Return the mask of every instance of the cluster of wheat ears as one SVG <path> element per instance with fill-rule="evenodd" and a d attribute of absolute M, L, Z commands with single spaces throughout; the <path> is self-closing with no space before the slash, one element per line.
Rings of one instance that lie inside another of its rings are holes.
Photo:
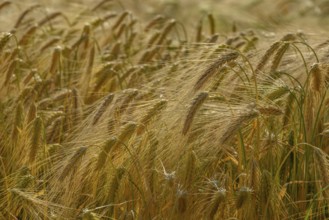
<path fill-rule="evenodd" d="M 5 1 L 0 4 L 0 15 L 10 17 L 6 30 L 0 35 L 0 219 L 36 220 L 41 219 L 224 219 L 325 219 L 329 217 L 329 111 L 329 76 L 328 41 L 312 41 L 312 36 L 302 32 L 279 34 L 273 37 L 256 30 L 238 30 L 235 26 L 225 36 L 216 32 L 216 20 L 214 14 L 207 14 L 198 19 L 192 32 L 179 21 L 163 15 L 155 15 L 149 20 L 139 20 L 118 1 L 103 0 L 71 15 L 69 7 L 47 12 L 42 4 L 17 5 L 18 3 Z"/>

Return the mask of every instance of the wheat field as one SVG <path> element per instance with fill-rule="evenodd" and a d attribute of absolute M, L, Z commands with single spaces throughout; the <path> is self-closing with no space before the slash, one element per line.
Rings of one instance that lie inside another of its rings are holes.
<path fill-rule="evenodd" d="M 203 1 L 171 0 L 98 0 L 55 0 L 0 1 L 0 220 L 80 219 L 85 220 L 107 219 L 142 220 L 183 219 L 271 220 L 294 219 L 315 220 L 329 218 L 329 67 L 329 39 L 327 31 L 329 4 L 326 0 L 282 0 L 278 1 L 254 0 L 207 0 Z"/>

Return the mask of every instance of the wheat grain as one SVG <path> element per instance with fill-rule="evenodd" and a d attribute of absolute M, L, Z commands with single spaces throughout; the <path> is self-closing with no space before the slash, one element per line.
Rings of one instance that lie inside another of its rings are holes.
<path fill-rule="evenodd" d="M 203 19 L 199 19 L 201 20 L 198 22 L 196 33 L 196 42 L 200 42 L 202 39 L 202 31 L 203 23 Z"/>
<path fill-rule="evenodd" d="M 121 77 L 121 81 L 120 81 L 121 83 L 125 81 L 126 77 L 127 78 L 132 74 L 138 70 L 138 67 L 134 66 L 132 67 L 131 67 L 128 69 L 126 71 Z"/>
<path fill-rule="evenodd" d="M 118 18 L 116 22 L 113 24 L 112 28 L 113 32 L 116 28 L 120 27 L 119 26 L 123 21 L 130 13 L 131 12 L 125 11 L 118 17 Z"/>
<path fill-rule="evenodd" d="M 295 95 L 294 93 L 290 93 L 288 97 L 287 98 L 286 104 L 284 112 L 283 121 L 283 127 L 286 127 L 288 124 L 290 120 L 295 100 Z"/>
<path fill-rule="evenodd" d="M 239 189 L 238 194 L 236 200 L 236 208 L 239 209 L 243 207 L 249 200 L 251 196 L 252 189 L 248 188 L 250 187 L 243 186 Z"/>
<path fill-rule="evenodd" d="M 326 154 L 320 149 L 318 148 L 314 148 L 314 160 L 321 175 L 323 183 L 323 186 L 328 186 L 329 184 L 329 179 L 328 166 L 328 162 L 326 158 Z M 328 189 L 324 191 L 325 196 L 326 194 L 326 199 L 328 199 L 329 194 Z"/>
<path fill-rule="evenodd" d="M 262 57 L 256 68 L 257 71 L 261 71 L 265 65 L 266 65 L 270 58 L 278 49 L 281 46 L 281 42 L 277 42 L 273 43 L 270 47 L 265 53 Z"/>
<path fill-rule="evenodd" d="M 7 32 L 3 33 L 0 39 L 0 53 L 2 53 L 4 48 L 7 44 L 13 35 L 11 33 Z"/>
<path fill-rule="evenodd" d="M 250 162 L 250 174 L 249 183 L 252 189 L 254 189 L 256 192 L 259 188 L 260 178 L 260 171 L 258 161 L 254 158 L 252 158 Z"/>
<path fill-rule="evenodd" d="M 259 193 L 260 199 L 261 204 L 267 204 L 271 198 L 272 189 L 273 187 L 272 176 L 270 172 L 266 170 L 264 170 L 263 172 L 262 170 L 261 181 L 260 189 Z"/>
<path fill-rule="evenodd" d="M 16 188 L 17 186 L 17 188 L 22 190 L 27 188 L 32 184 L 35 179 L 35 177 L 31 175 L 25 175 L 27 176 L 23 176 L 21 177 L 19 183 L 18 181 Z"/>
<path fill-rule="evenodd" d="M 208 97 L 208 92 L 200 92 L 193 100 L 187 114 L 184 124 L 182 132 L 183 135 L 186 135 L 190 128 L 192 124 L 193 120 L 194 117 L 197 111 L 205 101 Z"/>
<path fill-rule="evenodd" d="M 85 73 L 85 81 L 82 83 L 85 85 L 86 89 L 85 96 L 88 91 L 90 82 L 90 81 L 92 74 L 94 64 L 95 54 L 95 48 L 96 47 L 92 46 L 89 53 L 89 57 L 88 62 Z"/>
<path fill-rule="evenodd" d="M 226 197 L 226 190 L 224 188 L 220 188 L 216 190 L 216 191 L 213 195 L 211 199 L 211 208 L 209 214 L 209 219 L 215 219 L 216 214 L 218 211 L 220 204 L 221 204 L 225 201 Z"/>
<path fill-rule="evenodd" d="M 122 102 L 121 106 L 117 108 L 117 113 L 122 114 L 123 114 L 128 107 L 131 101 L 133 101 L 134 98 L 138 95 L 139 91 L 136 89 L 133 89 L 125 91 L 126 95 L 128 92 L 128 94 Z"/>
<path fill-rule="evenodd" d="M 27 117 L 27 122 L 29 123 L 31 122 L 36 118 L 37 114 L 37 107 L 35 103 L 36 102 L 32 102 L 30 105 L 30 106 Z"/>
<path fill-rule="evenodd" d="M 13 3 L 10 1 L 5 1 L 1 3 L 0 6 L 0 10 L 5 9 L 3 8 L 7 7 Z"/>
<path fill-rule="evenodd" d="M 320 65 L 318 63 L 314 63 L 316 64 L 313 64 L 310 70 L 311 81 L 312 89 L 317 92 L 321 92 L 324 87 L 324 81 L 322 71 L 320 68 Z"/>
<path fill-rule="evenodd" d="M 81 33 L 81 38 L 82 38 L 84 42 L 84 46 L 83 46 L 86 51 L 89 45 L 89 41 L 91 33 L 91 25 L 88 23 L 86 23 L 83 28 L 82 35 Z"/>
<path fill-rule="evenodd" d="M 184 182 L 186 187 L 189 188 L 191 187 L 191 183 L 193 183 L 193 180 L 195 176 L 196 168 L 196 155 L 194 151 L 192 150 L 188 153 L 187 157 L 187 161 L 186 164 Z"/>
<path fill-rule="evenodd" d="M 22 46 L 26 46 L 31 40 L 38 28 L 39 27 L 35 25 L 31 27 L 30 27 L 22 37 L 18 43 L 18 45 Z"/>
<path fill-rule="evenodd" d="M 224 130 L 222 135 L 221 136 L 219 143 L 222 144 L 226 143 L 235 133 L 240 127 L 243 123 L 248 121 L 254 118 L 259 116 L 259 111 L 258 111 L 255 109 L 250 109 L 243 112 L 231 121 Z"/>
<path fill-rule="evenodd" d="M 267 107 L 258 107 L 257 109 L 261 114 L 266 115 L 272 115 L 277 116 L 283 114 L 283 111 L 279 108 L 273 106 L 269 106 Z"/>
<path fill-rule="evenodd" d="M 138 64 L 142 64 L 147 62 L 149 55 L 150 57 L 150 51 L 151 53 L 152 49 L 149 49 L 145 51 L 142 55 L 138 63 Z"/>
<path fill-rule="evenodd" d="M 40 49 L 40 53 L 42 53 L 47 49 L 57 43 L 62 39 L 58 37 L 56 37 L 52 39 L 45 43 Z"/>
<path fill-rule="evenodd" d="M 289 33 L 285 35 L 279 40 L 282 41 L 292 41 L 296 39 L 296 38 L 295 34 L 293 34 Z"/>
<path fill-rule="evenodd" d="M 274 56 L 271 66 L 270 71 L 273 72 L 277 69 L 282 59 L 284 54 L 285 54 L 288 49 L 290 45 L 289 43 L 283 43 L 277 50 L 276 54 Z"/>
<path fill-rule="evenodd" d="M 15 71 L 18 67 L 19 59 L 17 58 L 13 60 L 12 60 L 7 70 L 5 75 L 5 79 L 3 85 L 4 86 L 8 86 L 9 83 L 11 78 L 12 78 L 15 73 Z"/>
<path fill-rule="evenodd" d="M 82 215 L 82 220 L 99 220 L 100 218 L 94 213 L 88 210 L 84 210 L 83 214 Z"/>
<path fill-rule="evenodd" d="M 125 50 L 129 51 L 127 50 L 131 49 L 131 46 L 138 34 L 136 33 L 138 32 L 132 32 L 129 37 L 127 41 L 124 46 Z"/>
<path fill-rule="evenodd" d="M 46 127 L 50 125 L 56 120 L 60 117 L 64 117 L 65 115 L 66 114 L 62 111 L 58 111 L 48 112 L 39 111 L 39 115 L 42 116 L 43 120 L 44 120 L 44 124 Z"/>
<path fill-rule="evenodd" d="M 110 56 L 108 57 L 109 61 L 113 60 L 117 58 L 118 58 L 119 55 L 121 50 L 121 43 L 122 45 L 121 41 L 117 41 L 113 46 L 109 54 Z"/>
<path fill-rule="evenodd" d="M 172 19 L 172 21 L 171 19 L 163 29 L 161 34 L 157 42 L 157 45 L 161 45 L 165 39 L 168 34 L 169 34 L 171 30 L 176 24 L 176 20 Z"/>
<path fill-rule="evenodd" d="M 93 28 L 94 29 L 101 25 L 108 20 L 117 16 L 117 13 L 114 12 L 110 12 L 101 18 L 96 18 L 90 22 L 90 23 Z"/>
<path fill-rule="evenodd" d="M 105 4 L 114 1 L 112 0 L 103 0 L 101 1 L 91 9 L 91 11 L 95 11 L 102 8 Z"/>
<path fill-rule="evenodd" d="M 275 90 L 265 96 L 270 100 L 274 100 L 278 99 L 287 94 L 290 90 L 289 88 L 285 86 L 280 86 L 282 87 L 279 87 Z"/>
<path fill-rule="evenodd" d="M 140 134 L 144 129 L 152 118 L 153 118 L 158 114 L 165 108 L 167 104 L 167 100 L 161 100 L 155 104 L 142 118 L 140 121 L 137 131 L 138 134 Z"/>
<path fill-rule="evenodd" d="M 110 134 L 111 136 L 114 132 L 115 134 L 116 120 L 111 118 L 108 120 L 107 127 L 109 136 Z"/>
<path fill-rule="evenodd" d="M 53 76 L 54 76 L 60 65 L 60 57 L 62 48 L 58 46 L 54 49 L 52 56 L 51 63 L 49 70 L 49 73 Z"/>
<path fill-rule="evenodd" d="M 123 23 L 124 24 L 121 24 L 119 29 L 118 30 L 114 35 L 115 35 L 115 39 L 116 37 L 117 39 L 121 37 L 121 36 L 128 27 L 127 24 Z"/>
<path fill-rule="evenodd" d="M 148 31 L 154 26 L 160 23 L 164 20 L 164 17 L 161 15 L 157 15 L 145 26 L 144 31 L 148 32 L 146 31 Z"/>
<path fill-rule="evenodd" d="M 29 13 L 38 8 L 42 6 L 38 4 L 34 5 L 33 5 L 28 8 L 20 15 L 15 24 L 14 29 L 16 29 L 20 26 L 24 19 Z"/>
<path fill-rule="evenodd" d="M 112 179 L 109 187 L 109 191 L 107 197 L 108 197 L 107 201 L 109 204 L 113 204 L 114 203 L 119 189 L 120 183 L 125 173 L 125 169 L 122 167 L 118 167 L 120 168 L 117 168 L 114 175 Z M 113 215 L 114 208 L 112 205 L 109 209 L 108 214 L 107 216 L 112 217 Z"/>
<path fill-rule="evenodd" d="M 239 53 L 235 52 L 231 52 L 223 55 L 218 58 L 215 62 L 208 66 L 201 76 L 199 78 L 195 84 L 194 86 L 194 90 L 198 90 L 203 87 L 206 82 L 217 72 L 220 67 L 221 67 L 226 63 L 234 60 L 238 58 L 239 57 Z"/>
<path fill-rule="evenodd" d="M 88 148 L 84 146 L 79 148 L 76 151 L 68 161 L 68 162 L 64 168 L 59 178 L 62 182 L 63 181 L 77 164 L 82 158 L 86 153 Z"/>
<path fill-rule="evenodd" d="M 30 150 L 29 157 L 30 162 L 34 162 L 36 158 L 38 150 L 39 150 L 43 140 L 43 132 L 44 134 L 43 122 L 41 118 L 42 117 L 37 116 L 34 121 L 33 128 L 33 132 L 31 136 L 32 137 Z"/>
<path fill-rule="evenodd" d="M 24 116 L 23 106 L 21 102 L 18 102 L 15 111 L 15 115 L 14 120 L 12 134 L 12 140 L 16 141 L 21 129 L 22 129 L 23 124 Z"/>
<path fill-rule="evenodd" d="M 182 214 L 184 214 L 186 212 L 188 203 L 187 198 L 187 192 L 183 191 L 185 190 L 179 189 L 178 189 L 176 193 L 176 206 L 175 208 L 177 213 Z"/>
<path fill-rule="evenodd" d="M 95 166 L 95 170 L 96 170 L 100 171 L 104 166 L 106 162 L 108 155 L 112 148 L 117 142 L 118 141 L 116 137 L 112 137 L 102 145 L 101 150 L 101 151 L 98 156 L 96 165 Z"/>
<path fill-rule="evenodd" d="M 63 89 L 53 94 L 49 97 L 41 100 L 38 102 L 38 107 L 41 108 L 45 108 L 55 102 L 60 101 L 67 98 L 72 94 L 72 90 L 68 89 Z"/>
<path fill-rule="evenodd" d="M 212 14 L 208 14 L 207 16 L 209 23 L 210 31 L 210 35 L 214 35 L 215 33 L 215 20 Z"/>
<path fill-rule="evenodd" d="M 104 100 L 97 110 L 93 119 L 93 120 L 92 124 L 95 125 L 99 120 L 106 110 L 107 108 L 111 103 L 114 97 L 114 94 L 110 93 Z"/>
<path fill-rule="evenodd" d="M 208 41 L 209 44 L 213 44 L 216 43 L 219 37 L 219 35 L 217 34 L 213 34 L 215 35 L 212 35 Z"/>
<path fill-rule="evenodd" d="M 31 69 L 31 71 L 27 74 L 23 80 L 23 84 L 26 85 L 27 85 L 34 76 L 36 73 L 37 75 L 37 69 Z"/>
<path fill-rule="evenodd" d="M 128 142 L 131 137 L 134 133 L 137 126 L 138 125 L 134 122 L 128 122 L 123 128 L 118 138 L 118 139 L 121 143 L 125 143 Z"/>
<path fill-rule="evenodd" d="M 39 21 L 37 26 L 41 27 L 42 26 L 54 19 L 60 16 L 66 17 L 60 12 L 54 12 L 48 15 L 43 19 Z"/>
<path fill-rule="evenodd" d="M 51 124 L 47 130 L 48 130 L 47 135 L 47 142 L 49 143 L 60 142 L 61 137 L 62 133 L 63 117 L 59 117 Z"/>
<path fill-rule="evenodd" d="M 154 168 L 155 166 L 155 162 L 157 158 L 157 151 L 159 144 L 159 143 L 154 134 L 152 132 L 150 135 L 150 139 L 148 147 L 149 148 L 146 155 L 147 156 L 146 160 L 146 164 L 145 168 L 147 176 L 148 184 L 151 192 L 153 195 L 155 188 L 154 182 L 155 174 Z"/>

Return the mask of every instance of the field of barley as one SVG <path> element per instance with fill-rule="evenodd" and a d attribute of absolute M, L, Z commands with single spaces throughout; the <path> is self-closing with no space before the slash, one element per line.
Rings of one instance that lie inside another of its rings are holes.
<path fill-rule="evenodd" d="M 0 4 L 0 220 L 174 220 L 320 220 L 329 219 L 329 67 L 329 2 L 325 0 L 140 0 L 2 0 Z"/>

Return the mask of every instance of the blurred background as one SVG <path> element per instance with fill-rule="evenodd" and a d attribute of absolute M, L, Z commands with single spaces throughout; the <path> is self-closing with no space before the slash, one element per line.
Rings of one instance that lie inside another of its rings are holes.
<path fill-rule="evenodd" d="M 129 10 L 140 20 L 148 21 L 155 16 L 160 14 L 168 18 L 173 18 L 182 23 L 188 31 L 195 30 L 197 26 L 204 16 L 210 13 L 214 16 L 216 23 L 216 31 L 222 33 L 249 29 L 257 29 L 275 33 L 278 29 L 282 32 L 296 32 L 300 30 L 309 33 L 315 32 L 325 31 L 329 20 L 329 0 L 278 0 L 274 1 L 270 0 L 191 0 L 105 0 L 101 1 L 89 0 L 28 0 L 21 1 L 17 0 L 12 0 L 12 4 L 0 9 L 0 31 L 8 31 L 8 27 L 12 26 L 11 22 L 14 22 L 21 12 L 29 6 L 39 4 L 43 6 L 33 12 L 35 14 L 39 13 L 42 18 L 45 14 L 60 10 L 65 8 L 65 14 L 71 21 L 78 16 L 86 21 L 92 17 L 97 17 L 97 11 L 93 14 L 83 14 L 83 11 L 87 9 L 92 5 L 102 4 L 102 10 L 112 11 Z M 32 19 L 28 22 L 35 22 Z"/>

